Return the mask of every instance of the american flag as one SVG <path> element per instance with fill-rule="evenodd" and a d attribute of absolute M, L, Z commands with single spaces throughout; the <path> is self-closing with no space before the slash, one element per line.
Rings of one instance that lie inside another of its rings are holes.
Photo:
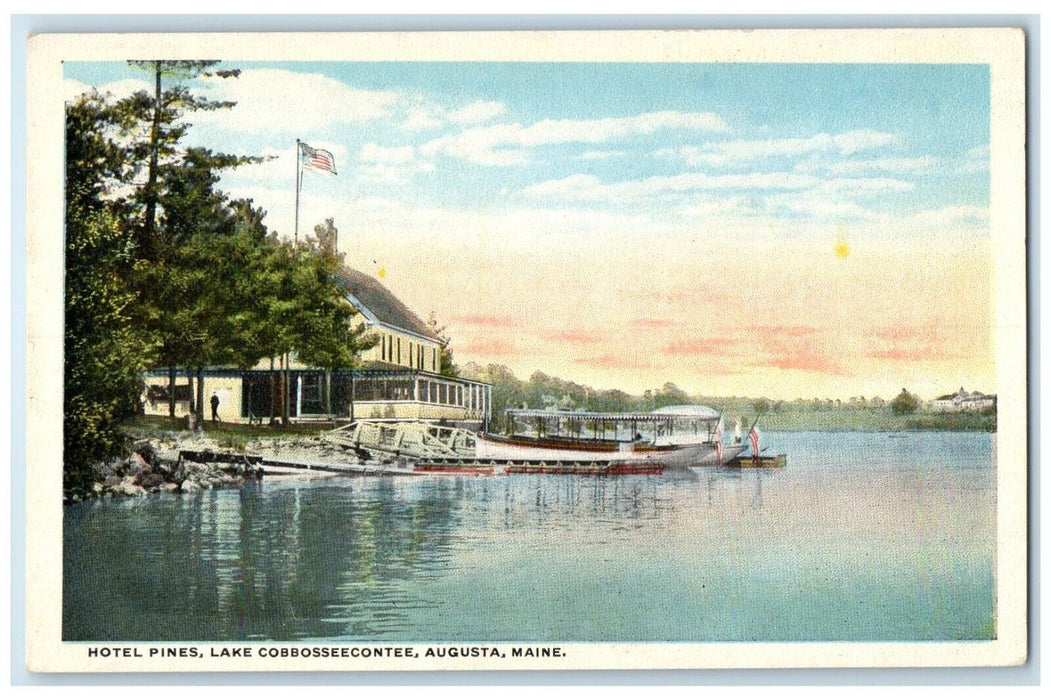
<path fill-rule="evenodd" d="M 333 175 L 337 174 L 335 169 L 334 158 L 331 152 L 321 149 L 316 149 L 311 147 L 305 143 L 300 142 L 300 161 L 303 166 L 310 169 L 320 170 L 332 173 Z"/>
<path fill-rule="evenodd" d="M 723 457 L 723 421 L 721 417 L 715 430 L 714 440 L 717 458 L 718 462 L 721 466 Z"/>
<path fill-rule="evenodd" d="M 760 451 L 759 450 L 759 435 L 754 425 L 753 425 L 748 436 L 751 446 L 754 463 L 758 463 Z"/>

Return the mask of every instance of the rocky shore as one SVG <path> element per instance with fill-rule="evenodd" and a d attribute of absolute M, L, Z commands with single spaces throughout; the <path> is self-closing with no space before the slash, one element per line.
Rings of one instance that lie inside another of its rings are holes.
<path fill-rule="evenodd" d="M 161 435 L 135 436 L 129 456 L 97 466 L 93 492 L 100 497 L 138 497 L 153 493 L 194 493 L 217 488 L 238 487 L 247 482 L 262 479 L 267 472 L 258 464 L 259 458 L 284 459 L 311 462 L 358 462 L 355 457 L 314 437 L 273 440 L 252 440 L 245 444 L 236 446 L 225 445 L 203 436 L 189 433 L 169 433 Z M 207 454 L 215 455 L 215 459 L 208 459 Z M 187 453 L 193 454 L 194 459 L 187 458 Z"/>

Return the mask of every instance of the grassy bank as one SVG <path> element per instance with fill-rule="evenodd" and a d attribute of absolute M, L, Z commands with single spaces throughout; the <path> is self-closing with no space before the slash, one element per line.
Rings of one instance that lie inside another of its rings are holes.
<path fill-rule="evenodd" d="M 759 425 L 761 429 L 777 431 L 834 431 L 889 432 L 917 430 L 940 431 L 973 431 L 996 432 L 996 413 L 950 413 L 923 411 L 904 415 L 895 414 L 888 408 L 857 408 L 805 409 L 789 406 L 762 414 Z M 714 406 L 728 417 L 741 415 L 748 425 L 755 416 L 755 409 L 749 406 Z"/>
<path fill-rule="evenodd" d="M 776 431 L 823 431 L 890 432 L 918 430 L 937 431 L 971 431 L 996 432 L 996 412 L 978 413 L 949 413 L 924 411 L 898 416 L 886 407 L 803 408 L 790 405 L 772 409 L 762 414 L 759 424 L 760 429 Z M 329 424 L 292 425 L 287 428 L 227 423 L 213 423 L 206 421 L 203 425 L 203 434 L 233 448 L 251 439 L 286 439 L 291 437 L 314 435 L 333 426 Z M 186 431 L 186 421 L 154 416 L 141 416 L 123 424 L 128 434 L 153 434 L 172 431 Z M 726 419 L 728 428 L 732 429 L 733 422 L 739 415 L 747 428 L 756 415 L 754 407 L 748 404 L 712 401 L 709 405 L 722 412 Z"/>
<path fill-rule="evenodd" d="M 201 434 L 216 441 L 222 447 L 241 448 L 247 441 L 252 439 L 275 440 L 314 435 L 334 427 L 332 424 L 294 424 L 286 428 L 264 425 L 252 425 L 205 421 L 202 425 Z M 124 423 L 121 427 L 128 436 L 152 435 L 167 432 L 188 432 L 185 419 L 174 419 L 158 416 L 139 416 Z"/>

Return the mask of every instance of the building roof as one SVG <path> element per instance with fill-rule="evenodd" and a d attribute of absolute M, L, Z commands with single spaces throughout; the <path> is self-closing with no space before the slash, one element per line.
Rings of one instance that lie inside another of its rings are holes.
<path fill-rule="evenodd" d="M 419 335 L 436 342 L 441 342 L 431 328 L 374 277 L 348 267 L 343 267 L 341 278 L 347 289 L 352 303 L 371 321 Z"/>

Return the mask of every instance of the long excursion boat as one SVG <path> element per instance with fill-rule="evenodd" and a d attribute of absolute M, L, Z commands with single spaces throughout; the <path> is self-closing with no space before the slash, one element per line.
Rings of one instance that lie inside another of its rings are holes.
<path fill-rule="evenodd" d="M 656 462 L 668 469 L 715 466 L 729 463 L 746 448 L 738 437 L 728 444 L 723 440 L 723 420 L 719 413 L 705 406 L 688 405 L 665 407 L 649 413 L 636 413 L 511 409 L 506 412 L 509 430 L 506 435 L 486 434 L 479 436 L 476 451 L 479 457 L 584 460 L 600 458 L 632 462 Z"/>
<path fill-rule="evenodd" d="M 738 436 L 728 443 L 723 439 L 723 423 L 720 414 L 704 406 L 674 406 L 647 413 L 606 413 L 579 411 L 512 409 L 507 412 L 507 434 L 478 433 L 454 427 L 422 422 L 359 421 L 327 433 L 328 441 L 353 450 L 365 458 L 396 457 L 414 460 L 418 471 L 501 473 L 593 473 L 597 474 L 658 473 L 668 470 L 716 466 L 730 463 L 745 447 Z"/>

